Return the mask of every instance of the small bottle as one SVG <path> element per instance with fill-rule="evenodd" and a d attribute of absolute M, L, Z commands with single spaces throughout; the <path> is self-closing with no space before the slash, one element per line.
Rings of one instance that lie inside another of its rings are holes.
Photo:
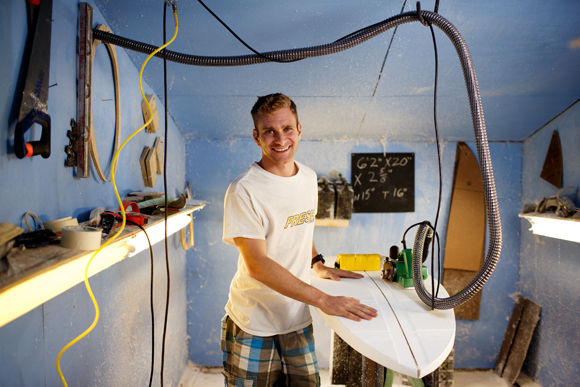
<path fill-rule="evenodd" d="M 335 219 L 344 219 L 348 220 L 352 218 L 352 214 L 354 198 L 354 191 L 352 187 L 345 178 L 341 176 L 339 181 L 335 183 L 336 197 L 336 210 Z"/>
<path fill-rule="evenodd" d="M 318 181 L 318 211 L 316 215 L 316 219 L 334 219 L 335 209 L 335 190 L 333 184 L 328 181 L 326 177 L 322 176 Z"/>

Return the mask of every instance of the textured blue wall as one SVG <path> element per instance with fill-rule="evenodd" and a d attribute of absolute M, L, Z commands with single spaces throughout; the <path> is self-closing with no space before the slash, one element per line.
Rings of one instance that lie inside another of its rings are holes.
<path fill-rule="evenodd" d="M 542 306 L 541 317 L 533 338 L 524 367 L 525 371 L 543 386 L 569 386 L 578 385 L 580 357 L 580 312 L 578 297 L 580 285 L 576 274 L 580 271 L 579 250 L 579 243 L 535 235 L 529 231 L 530 226 L 528 221 L 521 219 L 521 234 L 520 290 L 523 296 L 528 298 Z M 559 190 L 539 177 L 549 145 L 553 130 L 558 130 L 562 147 L 564 164 L 563 187 L 572 186 L 577 190 L 580 185 L 580 156 L 578 152 L 580 144 L 580 101 L 576 103 L 524 142 L 524 154 L 522 204 L 537 202 L 546 196 L 553 196 Z M 563 192 L 574 196 L 573 189 Z M 579 205 L 578 198 L 575 205 Z"/>
<path fill-rule="evenodd" d="M 222 243 L 223 198 L 230 182 L 254 161 L 260 159 L 260 151 L 253 141 L 212 142 L 202 141 L 190 141 L 187 146 L 187 179 L 191 180 L 198 198 L 210 203 L 203 212 L 197 215 L 195 250 L 188 252 L 188 314 L 191 360 L 202 365 L 221 365 L 221 352 L 219 346 L 219 322 L 224 313 L 230 282 L 235 272 L 238 253 L 236 249 Z M 436 145 L 432 143 L 371 143 L 306 141 L 300 144 L 296 159 L 313 168 L 320 177 L 335 168 L 350 180 L 350 154 L 368 152 L 415 152 L 415 169 L 416 211 L 412 213 L 382 214 L 354 214 L 348 228 L 316 227 L 315 242 L 319 251 L 328 256 L 347 252 L 387 254 L 390 245 L 399 244 L 405 229 L 415 223 L 426 219 L 434 221 L 436 212 L 438 184 Z M 493 368 L 502 340 L 513 303 L 509 295 L 517 291 L 519 240 L 517 210 L 512 203 L 520 202 L 521 144 L 490 143 L 504 232 L 504 249 L 496 270 L 483 290 L 481 319 L 477 321 L 457 320 L 456 366 L 460 368 Z M 443 195 L 439 231 L 443 244 L 445 239 L 456 147 L 456 143 L 444 143 L 443 148 Z M 315 327 L 321 366 L 328 366 L 329 328 L 319 324 L 322 329 Z"/>
<path fill-rule="evenodd" d="M 111 183 L 101 183 L 93 168 L 89 179 L 75 179 L 72 169 L 64 167 L 64 148 L 68 143 L 67 132 L 71 118 L 76 118 L 76 59 L 78 5 L 76 0 L 54 0 L 53 12 L 50 81 L 48 111 L 52 119 L 52 155 L 48 160 L 38 156 L 22 160 L 17 159 L 12 151 L 14 129 L 19 107 L 13 105 L 14 94 L 20 85 L 18 81 L 27 29 L 25 1 L 1 1 L 0 6 L 0 28 L 4 54 L 0 56 L 0 118 L 3 128 L 0 132 L 0 175 L 1 221 L 19 225 L 24 212 L 32 211 L 45 221 L 71 215 L 82 218 L 94 207 L 117 208 Z M 150 264 L 148 251 L 127 259 L 91 278 L 91 284 L 101 308 L 101 319 L 93 332 L 66 352 L 61 361 L 61 367 L 71 385 L 146 385 L 149 375 L 151 351 L 151 327 L 149 305 Z M 91 325 L 95 310 L 82 283 L 0 328 L 0 386 L 54 386 L 60 384 L 55 366 L 56 357 L 61 348 Z M 172 272 L 172 287 L 168 330 L 165 379 L 176 385 L 187 362 L 186 317 L 184 306 L 186 302 L 185 253 L 180 247 L 178 236 L 169 238 L 169 250 Z M 99 154 L 103 168 L 108 171 L 111 156 L 114 126 L 114 93 L 112 69 L 105 47 L 101 45 L 97 50 L 94 68 L 93 110 Z M 123 140 L 143 123 L 138 82 L 138 71 L 122 49 L 117 49 L 121 81 L 122 133 Z M 129 143 L 121 155 L 117 175 L 117 185 L 122 196 L 129 192 L 145 189 L 138 160 L 144 146 L 153 144 L 156 135 L 141 133 Z M 168 182 L 171 196 L 184 188 L 185 167 L 184 162 L 185 148 L 182 134 L 171 120 L 169 127 Z M 163 245 L 159 243 L 155 248 L 156 372 L 156 381 L 158 376 L 166 285 Z M 163 179 L 158 179 L 154 188 L 146 190 L 163 191 Z M 95 23 L 105 23 L 100 13 L 95 8 Z M 40 138 L 40 129 L 32 129 L 34 139 Z M 164 126 L 164 117 L 160 113 L 160 127 Z M 163 104 L 158 100 L 157 106 L 162 110 Z M 151 93 L 150 88 L 145 84 L 146 93 Z"/>

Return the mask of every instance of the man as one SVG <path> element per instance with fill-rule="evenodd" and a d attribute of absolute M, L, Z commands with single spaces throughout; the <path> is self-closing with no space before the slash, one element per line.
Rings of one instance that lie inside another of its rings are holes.
<path fill-rule="evenodd" d="M 239 248 L 238 270 L 231 284 L 228 303 L 225 308 L 227 313 L 222 322 L 222 350 L 224 354 L 224 373 L 227 386 L 320 386 L 309 305 L 313 305 L 328 314 L 342 316 L 358 321 L 365 319 L 369 320 L 377 316 L 376 310 L 362 304 L 356 299 L 345 297 L 333 297 L 307 284 L 311 265 L 320 277 L 338 280 L 342 277 L 361 278 L 360 274 L 326 267 L 313 242 L 314 220 L 317 207 L 317 178 L 314 171 L 294 159 L 302 132 L 294 102 L 285 95 L 277 93 L 259 97 L 251 112 L 255 126 L 253 137 L 262 152 L 261 160 L 253 164 L 232 182 L 226 194 L 224 208 L 224 242 Z"/>

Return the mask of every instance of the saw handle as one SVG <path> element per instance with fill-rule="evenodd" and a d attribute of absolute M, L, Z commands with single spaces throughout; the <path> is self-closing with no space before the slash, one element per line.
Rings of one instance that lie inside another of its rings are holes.
<path fill-rule="evenodd" d="M 50 139 L 51 135 L 51 120 L 48 114 L 38 110 L 32 110 L 22 121 L 17 123 L 15 128 L 14 149 L 16 156 L 20 159 L 37 155 L 41 155 L 45 159 L 50 157 L 51 147 L 51 143 Z M 24 134 L 36 123 L 42 126 L 41 139 L 38 141 L 24 142 Z"/>

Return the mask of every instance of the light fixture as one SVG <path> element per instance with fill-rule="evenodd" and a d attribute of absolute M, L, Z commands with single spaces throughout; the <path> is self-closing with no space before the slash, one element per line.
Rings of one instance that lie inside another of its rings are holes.
<path fill-rule="evenodd" d="M 530 231 L 531 231 L 536 235 L 538 235 L 580 243 L 580 219 L 563 218 L 552 214 L 541 213 L 528 213 L 524 214 L 519 214 L 519 218 L 525 218 L 531 225 Z"/>

